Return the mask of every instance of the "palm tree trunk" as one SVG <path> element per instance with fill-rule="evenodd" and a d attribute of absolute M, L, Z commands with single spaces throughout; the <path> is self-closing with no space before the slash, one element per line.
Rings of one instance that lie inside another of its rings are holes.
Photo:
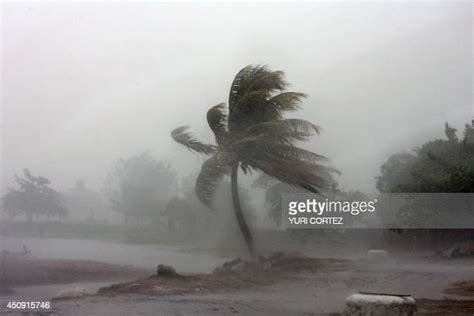
<path fill-rule="evenodd" d="M 241 232 L 245 240 L 249 253 L 251 260 L 256 259 L 255 247 L 253 237 L 248 225 L 243 214 L 240 202 L 239 194 L 238 189 L 238 171 L 239 163 L 232 163 L 231 178 L 231 185 L 233 205 L 235 215 Z"/>

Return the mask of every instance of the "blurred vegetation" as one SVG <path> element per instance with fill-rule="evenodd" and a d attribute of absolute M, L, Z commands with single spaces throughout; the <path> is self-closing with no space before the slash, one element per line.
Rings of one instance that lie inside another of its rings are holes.
<path fill-rule="evenodd" d="M 445 123 L 445 139 L 439 139 L 430 141 L 415 149 L 410 153 L 405 152 L 392 155 L 381 168 L 381 175 L 377 179 L 377 189 L 383 193 L 438 193 L 438 195 L 407 195 L 405 204 L 400 209 L 396 215 L 397 221 L 404 223 L 418 222 L 441 228 L 446 221 L 454 222 L 454 220 L 469 221 L 472 216 L 474 202 L 471 195 L 460 196 L 454 202 L 451 198 L 448 202 L 441 193 L 474 193 L 474 144 L 467 141 L 474 131 L 474 127 L 466 125 L 462 139 L 457 137 L 457 130 Z"/>
<path fill-rule="evenodd" d="M 67 214 L 67 208 L 63 205 L 64 201 L 62 195 L 50 187 L 50 182 L 46 177 L 32 175 L 28 169 L 23 169 L 24 176 L 15 175 L 15 179 L 18 189 L 8 187 L 7 192 L 2 199 L 2 208 L 8 215 L 10 219 L 20 216 L 24 216 L 31 222 L 35 218 L 37 219 L 43 217 L 49 219 L 53 217 L 61 218 Z"/>
<path fill-rule="evenodd" d="M 136 224 L 145 222 L 156 221 L 160 221 L 166 206 L 176 189 L 176 174 L 171 165 L 162 161 L 158 161 L 147 152 L 125 159 L 119 159 L 107 175 L 104 189 L 107 196 L 109 197 L 112 208 L 114 210 L 122 215 L 125 223 L 129 223 L 132 218 Z"/>
<path fill-rule="evenodd" d="M 428 142 L 419 147 L 414 149 L 412 153 L 398 153 L 391 156 L 381 168 L 381 176 L 377 177 L 377 188 L 380 192 L 387 193 L 399 192 L 422 193 L 474 193 L 474 145 L 467 142 L 467 138 L 471 130 L 470 126 L 466 124 L 463 138 L 459 139 L 454 128 L 450 127 L 446 122 L 445 127 L 446 139 L 439 139 Z"/>

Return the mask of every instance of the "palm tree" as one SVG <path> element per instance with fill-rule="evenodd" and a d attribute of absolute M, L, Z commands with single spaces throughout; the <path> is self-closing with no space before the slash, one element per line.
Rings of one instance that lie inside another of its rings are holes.
<path fill-rule="evenodd" d="M 243 215 L 238 192 L 238 173 L 239 167 L 245 174 L 254 170 L 264 173 L 286 183 L 317 193 L 332 183 L 331 172 L 335 171 L 316 162 L 326 159 L 322 156 L 295 146 L 295 142 L 305 140 L 309 137 L 320 132 L 319 127 L 305 120 L 297 119 L 284 119 L 282 114 L 287 111 L 295 111 L 300 109 L 301 100 L 307 96 L 303 93 L 283 91 L 289 86 L 282 71 L 271 71 L 265 66 L 257 66 L 249 65 L 238 72 L 231 85 L 229 97 L 228 114 L 224 102 L 212 107 L 207 113 L 207 118 L 210 128 L 214 132 L 217 145 L 204 144 L 195 139 L 187 130 L 188 126 L 179 127 L 172 131 L 171 136 L 175 141 L 184 145 L 194 152 L 212 156 L 204 162 L 195 186 L 196 195 L 205 205 L 212 209 L 213 194 L 220 180 L 225 176 L 230 175 L 234 211 L 240 229 L 244 237 L 251 258 L 255 259 L 255 248 L 252 234 Z"/>

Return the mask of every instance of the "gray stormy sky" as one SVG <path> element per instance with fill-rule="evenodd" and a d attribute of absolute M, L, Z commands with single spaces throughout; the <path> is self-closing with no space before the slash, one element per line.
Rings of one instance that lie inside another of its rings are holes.
<path fill-rule="evenodd" d="M 303 110 L 294 116 L 303 117 L 323 127 L 324 133 L 304 146 L 328 157 L 343 174 L 339 179 L 344 188 L 372 192 L 381 165 L 391 153 L 408 150 L 430 139 L 443 136 L 443 125 L 446 120 L 461 131 L 472 116 L 472 8 L 470 2 L 374 3 L 337 2 L 333 3 L 251 4 L 209 3 L 181 4 L 147 3 L 124 4 L 110 3 L 2 3 L 2 188 L 12 184 L 13 175 L 25 167 L 51 179 L 55 188 L 71 187 L 77 178 L 82 178 L 93 188 L 100 189 L 105 174 L 115 159 L 141 153 L 149 148 L 156 157 L 171 160 L 182 176 L 199 167 L 202 160 L 171 140 L 169 133 L 174 127 L 186 124 L 204 141 L 213 141 L 204 115 L 210 106 L 226 101 L 230 83 L 237 71 L 247 64 L 263 63 L 285 71 L 294 91 L 306 92 L 309 96 Z"/>

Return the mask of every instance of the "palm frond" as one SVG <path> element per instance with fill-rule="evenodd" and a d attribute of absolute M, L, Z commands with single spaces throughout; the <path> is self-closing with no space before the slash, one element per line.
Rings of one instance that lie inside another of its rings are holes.
<path fill-rule="evenodd" d="M 273 107 L 279 111 L 293 111 L 297 110 L 301 108 L 301 100 L 307 97 L 304 93 L 292 92 L 284 92 L 270 98 L 267 102 L 267 106 Z"/>
<path fill-rule="evenodd" d="M 261 66 L 256 72 L 255 70 L 255 75 L 252 75 L 249 79 L 249 84 L 248 91 L 265 90 L 270 94 L 277 91 L 282 91 L 290 85 L 285 81 L 285 76 L 283 71 L 272 71 L 268 70 L 265 66 Z"/>
<path fill-rule="evenodd" d="M 281 159 L 269 161 L 262 161 L 256 158 L 251 158 L 245 162 L 252 168 L 265 173 L 285 183 L 299 187 L 314 193 L 318 193 L 331 187 L 335 182 L 332 176 L 331 169 L 325 166 L 310 162 L 287 159 Z"/>
<path fill-rule="evenodd" d="M 207 112 L 207 117 L 208 123 L 211 129 L 215 133 L 216 142 L 220 145 L 224 145 L 228 141 L 227 120 L 227 115 L 225 112 L 225 103 L 221 103 L 214 106 Z"/>
<path fill-rule="evenodd" d="M 211 209 L 213 209 L 212 203 L 215 192 L 218 185 L 223 176 L 229 172 L 229 166 L 221 164 L 218 159 L 217 155 L 213 155 L 213 156 L 206 160 L 202 166 L 201 170 L 199 174 L 196 182 L 195 189 L 196 195 L 201 202 Z"/>
<path fill-rule="evenodd" d="M 238 132 L 244 130 L 253 125 L 267 121 L 280 119 L 281 117 L 280 111 L 273 107 L 268 106 L 266 92 L 261 90 L 253 91 L 241 97 L 229 115 L 229 121 L 228 119 L 229 129 L 232 132 Z"/>
<path fill-rule="evenodd" d="M 273 106 L 269 106 L 268 100 L 278 91 L 283 91 L 288 85 L 284 78 L 284 73 L 281 71 L 270 71 L 264 66 L 255 66 L 251 65 L 242 69 L 236 76 L 231 86 L 229 98 L 229 130 L 233 130 L 244 129 L 259 122 L 280 118 L 278 107 Z"/>
<path fill-rule="evenodd" d="M 288 83 L 285 80 L 283 71 L 271 71 L 264 65 L 248 65 L 239 71 L 232 82 L 229 97 L 229 107 L 232 108 L 241 97 L 250 92 L 262 89 L 270 93 L 279 90 L 281 91 L 288 87 Z"/>
<path fill-rule="evenodd" d="M 282 142 L 269 138 L 265 135 L 258 135 L 245 138 L 239 141 L 235 142 L 232 146 L 233 151 L 243 160 L 247 157 L 257 158 L 262 161 L 270 161 L 274 159 L 289 159 L 314 162 L 327 160 L 327 158 L 323 156 L 296 146 Z"/>
<path fill-rule="evenodd" d="M 260 135 L 285 144 L 291 144 L 294 140 L 301 141 L 305 140 L 309 137 L 320 133 L 321 129 L 320 127 L 308 121 L 299 119 L 284 119 L 282 120 L 274 120 L 253 125 L 248 128 L 245 132 L 245 136 L 256 136 Z"/>
<path fill-rule="evenodd" d="M 248 74 L 251 70 L 252 65 L 250 65 L 241 69 L 237 74 L 232 82 L 229 94 L 229 108 L 233 108 L 238 101 L 242 96 L 246 82 L 245 78 L 249 75 Z"/>
<path fill-rule="evenodd" d="M 185 146 L 190 150 L 194 151 L 198 153 L 209 155 L 216 152 L 216 146 L 208 144 L 204 144 L 195 139 L 187 130 L 190 127 L 186 126 L 182 126 L 175 129 L 171 132 L 171 137 L 177 142 Z"/>

